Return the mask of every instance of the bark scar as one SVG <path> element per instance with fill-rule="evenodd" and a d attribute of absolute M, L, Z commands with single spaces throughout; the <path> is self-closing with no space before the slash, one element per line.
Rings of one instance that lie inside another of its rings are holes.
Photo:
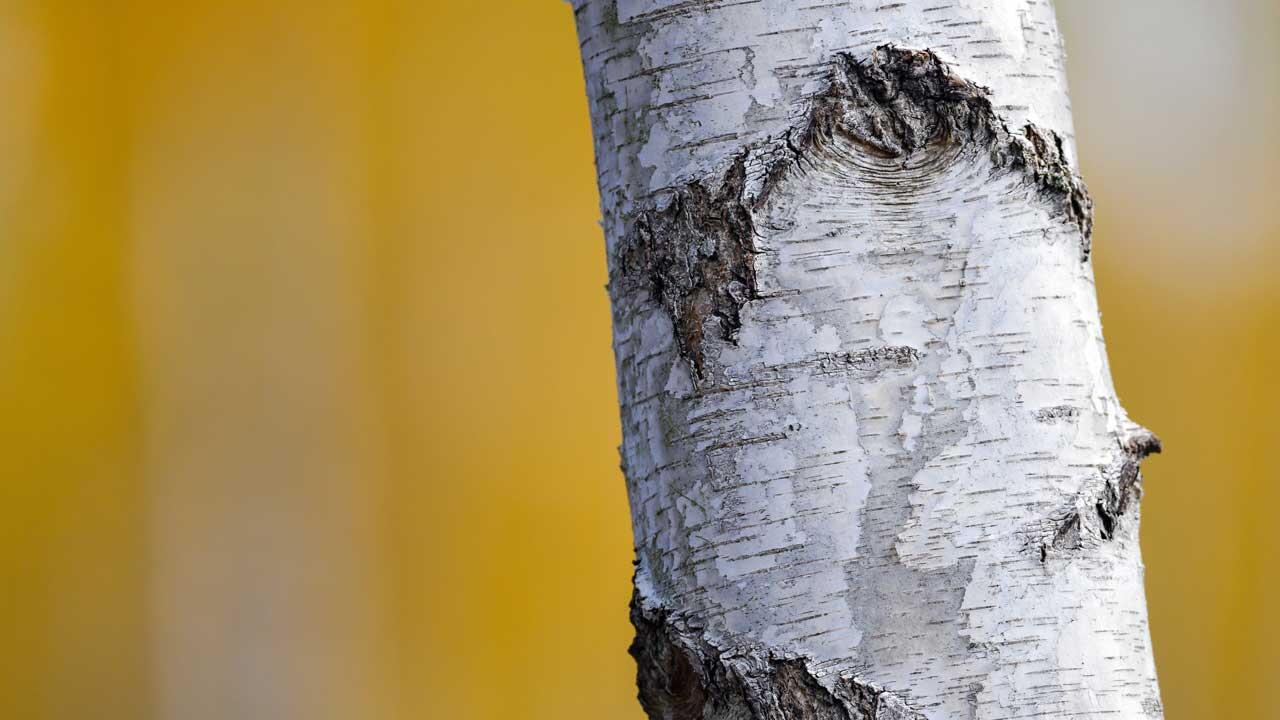
<path fill-rule="evenodd" d="M 1129 509 L 1131 504 L 1141 499 L 1142 491 L 1140 466 L 1142 460 L 1148 456 L 1162 451 L 1162 443 L 1154 433 L 1144 428 L 1139 428 L 1125 437 L 1121 444 L 1123 452 L 1119 468 L 1114 479 L 1107 479 L 1095 506 L 1101 525 L 1100 536 L 1103 540 L 1113 540 L 1121 519 Z"/>
<path fill-rule="evenodd" d="M 1120 453 L 1118 460 L 1108 469 L 1103 471 L 1101 484 L 1091 483 L 1072 503 L 1070 507 L 1036 526 L 1030 534 L 1042 563 L 1056 555 L 1067 555 L 1087 547 L 1098 547 L 1100 542 L 1113 541 L 1122 529 L 1122 521 L 1142 496 L 1142 478 L 1140 467 L 1143 459 L 1162 450 L 1162 444 L 1155 434 L 1144 428 L 1135 428 L 1119 441 Z"/>
<path fill-rule="evenodd" d="M 833 59 L 826 89 L 811 98 L 803 120 L 769 141 L 749 146 L 734 154 L 722 178 L 696 181 L 655 194 L 655 200 L 628 219 L 628 230 L 615 249 L 609 282 L 644 291 L 663 308 L 674 325 L 677 348 L 699 379 L 705 376 L 709 325 L 722 342 L 735 343 L 743 306 L 760 297 L 754 261 L 757 251 L 753 213 L 795 168 L 804 169 L 807 158 L 838 136 L 875 155 L 890 158 L 906 157 L 936 142 L 987 150 L 997 168 L 1021 172 L 1051 209 L 1079 231 L 1082 260 L 1089 259 L 1094 207 L 1084 184 L 1067 161 L 1063 139 L 1056 132 L 1028 125 L 1015 132 L 1009 129 L 991 104 L 988 89 L 957 76 L 934 52 L 884 45 L 862 61 L 842 52 Z"/>

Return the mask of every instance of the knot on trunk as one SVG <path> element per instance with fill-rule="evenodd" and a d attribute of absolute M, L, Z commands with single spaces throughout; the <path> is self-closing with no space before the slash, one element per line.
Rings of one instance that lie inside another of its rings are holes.
<path fill-rule="evenodd" d="M 988 154 L 997 169 L 1021 173 L 1055 212 L 1080 230 L 1082 256 L 1087 259 L 1091 246 L 1092 202 L 1082 181 L 1068 163 L 1061 136 L 1029 124 L 1019 132 L 1011 132 L 992 106 L 987 89 L 958 76 L 934 53 L 885 45 L 861 60 L 841 53 L 833 59 L 826 89 L 810 98 L 803 119 L 775 139 L 738 149 L 721 177 L 697 180 L 658 192 L 627 221 L 628 230 L 617 245 L 611 266 L 611 280 L 624 292 L 639 291 L 662 307 L 674 326 L 677 349 L 699 378 L 706 376 L 708 341 L 736 342 L 743 306 L 760 297 L 755 265 L 757 229 L 752 213 L 795 172 L 803 173 L 811 160 L 840 138 L 858 150 L 880 158 L 903 158 L 933 146 L 975 150 Z M 973 161 L 972 152 L 945 162 Z"/>

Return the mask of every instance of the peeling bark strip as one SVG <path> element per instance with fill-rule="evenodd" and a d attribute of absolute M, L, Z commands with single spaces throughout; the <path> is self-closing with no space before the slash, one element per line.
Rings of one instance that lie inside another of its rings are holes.
<path fill-rule="evenodd" d="M 659 207 L 643 210 L 631 221 L 632 228 L 618 249 L 614 266 L 622 282 L 646 286 L 672 319 L 681 352 L 700 378 L 704 373 L 704 336 L 706 322 L 715 320 L 720 338 L 732 342 L 740 326 L 740 307 L 758 296 L 754 265 L 754 226 L 752 214 L 795 166 L 803 170 L 806 156 L 841 135 L 886 158 L 907 157 L 936 142 L 961 148 L 974 146 L 989 150 L 997 166 L 1021 169 L 1061 216 L 1078 226 L 1083 260 L 1088 260 L 1091 244 L 1093 203 L 1083 182 L 1067 162 L 1061 136 L 1028 123 L 1019 134 L 1011 132 L 990 103 L 988 89 L 958 77 L 932 52 L 884 46 L 877 48 L 866 62 L 841 53 L 834 60 L 828 89 L 811 100 L 806 122 L 786 131 L 783 141 L 788 154 L 751 147 L 738 154 L 714 192 L 699 179 L 671 192 Z M 765 178 L 755 196 L 747 197 L 746 158 L 762 154 L 779 158 L 755 173 Z"/>
<path fill-rule="evenodd" d="M 641 702 L 652 718 L 727 720 L 1009 720 L 1030 717 L 1148 720 L 1162 715 L 1146 619 L 1138 536 L 1141 484 L 1138 462 L 1158 444 L 1128 419 L 1111 383 L 1088 255 L 1092 205 L 1076 173 L 1061 46 L 1049 0 L 794 3 L 789 0 L 573 0 L 590 102 L 608 257 L 625 472 L 636 551 L 632 615 Z"/>
<path fill-rule="evenodd" d="M 823 680 L 808 669 L 805 658 L 776 656 L 766 648 L 737 647 L 730 650 L 720 649 L 703 637 L 696 625 L 665 610 L 645 610 L 639 597 L 633 596 L 630 615 L 637 634 L 628 652 L 637 660 L 639 699 L 649 718 L 664 720 L 924 720 L 896 695 L 847 673 Z"/>

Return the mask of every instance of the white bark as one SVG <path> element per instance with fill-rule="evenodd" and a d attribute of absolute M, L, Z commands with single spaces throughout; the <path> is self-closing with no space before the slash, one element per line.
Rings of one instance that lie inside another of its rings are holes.
<path fill-rule="evenodd" d="M 1088 255 L 1090 203 L 1071 167 L 1074 154 L 1060 40 L 1048 0 L 932 0 L 792 3 L 781 0 L 577 0 L 575 5 L 592 114 L 610 265 L 623 444 L 637 555 L 634 619 L 642 701 L 651 716 L 667 718 L 1146 718 L 1162 716 L 1147 627 L 1138 536 L 1139 460 L 1159 443 L 1124 416 L 1109 376 Z"/>

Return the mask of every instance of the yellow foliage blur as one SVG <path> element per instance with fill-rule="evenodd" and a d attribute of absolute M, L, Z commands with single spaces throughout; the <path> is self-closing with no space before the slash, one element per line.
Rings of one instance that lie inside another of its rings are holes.
<path fill-rule="evenodd" d="M 621 475 L 605 274 L 589 129 L 570 6 L 557 2 L 47 1 L 0 4 L 0 547 L 0 717 L 37 719 L 414 718 L 639 718 L 629 656 L 630 529 Z M 1280 581 L 1274 413 L 1279 291 L 1273 283 L 1280 215 L 1271 199 L 1280 171 L 1277 12 L 1266 3 L 1058 2 L 1069 44 L 1082 162 L 1100 208 L 1095 263 L 1115 378 L 1130 414 L 1162 435 L 1168 454 L 1148 463 L 1143 533 L 1155 645 L 1169 718 L 1278 717 L 1268 681 L 1280 672 L 1280 617 L 1272 611 Z M 1142 27 L 1151 39 L 1135 48 L 1123 29 Z"/>

